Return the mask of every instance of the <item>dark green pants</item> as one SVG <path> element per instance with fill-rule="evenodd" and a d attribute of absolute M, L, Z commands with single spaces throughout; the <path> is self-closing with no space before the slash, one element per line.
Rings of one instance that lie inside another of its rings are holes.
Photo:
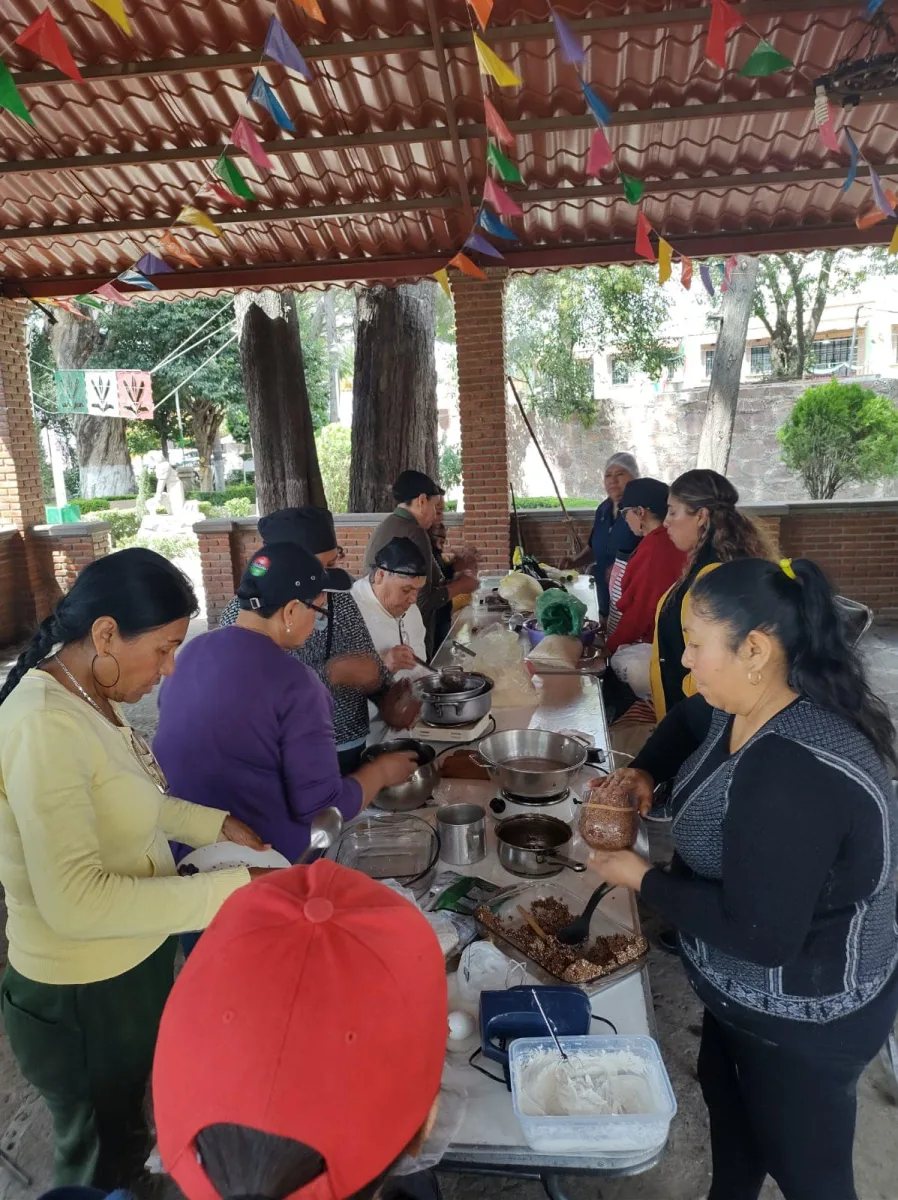
<path fill-rule="evenodd" d="M 128 1186 L 141 1170 L 152 1145 L 145 1117 L 145 1101 L 161 1014 L 172 984 L 177 938 L 170 938 L 147 960 L 120 976 L 86 985 L 51 985 L 28 980 L 8 966 L 0 985 L 0 1007 L 11 1049 L 26 1079 L 40 1092 L 51 1112 L 54 1130 L 55 1185 L 92 1185 L 107 1191 Z"/>

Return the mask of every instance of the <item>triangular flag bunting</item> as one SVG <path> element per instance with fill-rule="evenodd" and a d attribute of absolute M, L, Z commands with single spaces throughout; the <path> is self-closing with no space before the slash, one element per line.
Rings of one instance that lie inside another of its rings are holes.
<path fill-rule="evenodd" d="M 475 32 L 474 42 L 481 73 L 491 76 L 499 86 L 519 86 L 522 82 L 519 76 L 498 57 Z"/>
<path fill-rule="evenodd" d="M 239 117 L 230 133 L 230 141 L 237 147 L 245 152 L 257 167 L 272 170 L 274 165 L 248 121 L 245 117 Z"/>
<path fill-rule="evenodd" d="M 134 307 L 133 302 L 127 298 L 113 286 L 112 282 L 108 282 L 94 289 L 94 295 L 100 296 L 114 304 L 129 307 Z"/>
<path fill-rule="evenodd" d="M 295 0 L 299 7 L 315 20 L 326 24 L 325 18 L 317 0 Z"/>
<path fill-rule="evenodd" d="M 480 209 L 477 219 L 479 225 L 492 235 L 505 240 L 514 241 L 518 240 L 518 236 L 496 216 L 484 209 Z M 484 198 L 486 198 L 486 188 Z"/>
<path fill-rule="evenodd" d="M 623 186 L 626 199 L 631 204 L 638 204 L 644 192 L 644 183 L 621 172 L 620 178 Z"/>
<path fill-rule="evenodd" d="M 884 0 L 867 0 L 866 10 L 868 18 L 875 15 L 883 4 Z"/>
<path fill-rule="evenodd" d="M 213 169 L 215 174 L 234 195 L 246 200 L 255 200 L 255 195 L 239 168 L 223 153 L 216 162 Z"/>
<path fill-rule="evenodd" d="M 89 295 L 79 295 L 75 297 L 77 302 L 85 306 L 96 309 L 101 311 L 105 311 L 102 304 L 91 296 Z"/>
<path fill-rule="evenodd" d="M 884 192 L 878 175 L 871 166 L 870 171 L 870 179 L 871 185 L 876 202 L 881 211 L 885 216 L 894 217 L 898 216 L 895 209 L 886 196 Z"/>
<path fill-rule="evenodd" d="M 603 168 L 613 162 L 613 152 L 603 128 L 599 127 L 594 130 L 592 134 L 587 161 L 586 173 L 590 176 L 597 176 Z"/>
<path fill-rule="evenodd" d="M 602 101 L 588 84 L 581 78 L 580 82 L 582 90 L 588 106 L 597 122 L 602 125 L 608 124 L 611 118 L 611 111 L 606 104 Z"/>
<path fill-rule="evenodd" d="M 699 271 L 702 282 L 708 294 L 713 297 L 715 293 L 714 286 L 708 265 L 704 264 L 700 264 Z"/>
<path fill-rule="evenodd" d="M 581 42 L 579 38 L 563 18 L 552 8 L 552 17 L 555 28 L 555 35 L 563 58 L 571 65 L 580 65 L 585 61 L 586 55 Z"/>
<path fill-rule="evenodd" d="M 848 145 L 851 158 L 848 175 L 841 189 L 843 193 L 847 191 L 856 180 L 859 156 L 859 149 L 849 130 L 844 127 L 843 132 Z"/>
<path fill-rule="evenodd" d="M 274 92 L 260 74 L 256 73 L 249 93 L 249 99 L 258 104 L 275 120 L 279 127 L 290 132 L 295 132 L 295 127 Z"/>
<path fill-rule="evenodd" d="M 68 299 L 57 299 L 54 303 L 65 311 L 69 313 L 74 317 L 81 320 L 88 319 L 87 315 L 83 313 Z"/>
<path fill-rule="evenodd" d="M 158 274 L 172 273 L 173 269 L 162 259 L 150 253 L 146 253 L 140 258 L 136 264 L 136 269 L 143 274 L 147 276 Z"/>
<path fill-rule="evenodd" d="M 494 143 L 488 142 L 486 159 L 496 170 L 504 182 L 521 182 L 522 178 L 518 169 L 498 148 Z"/>
<path fill-rule="evenodd" d="M 733 273 L 737 265 L 737 256 L 732 254 L 721 268 L 722 276 L 721 291 L 726 293 L 729 289 Z"/>
<path fill-rule="evenodd" d="M 468 0 L 468 2 L 475 13 L 482 30 L 485 30 L 490 18 L 493 6 L 493 0 Z"/>
<path fill-rule="evenodd" d="M 218 179 L 210 179 L 203 186 L 200 193 L 202 195 L 207 193 L 214 196 L 223 204 L 234 207 L 246 207 L 247 201 L 239 197 L 228 188 Z"/>
<path fill-rule="evenodd" d="M 92 0 L 93 3 L 110 17 L 128 36 L 132 36 L 132 32 L 128 18 L 126 14 L 121 0 Z"/>
<path fill-rule="evenodd" d="M 659 238 L 658 253 L 658 259 L 659 273 L 658 280 L 659 284 L 663 284 L 670 278 L 672 271 L 672 260 L 673 248 L 670 243 L 663 238 Z"/>
<path fill-rule="evenodd" d="M 11 74 L 2 59 L 0 59 L 0 107 L 9 111 L 30 125 L 34 126 L 34 121 L 27 109 L 19 93 Z"/>
<path fill-rule="evenodd" d="M 724 0 L 712 0 L 711 7 L 711 14 L 705 52 L 705 56 L 722 69 L 726 70 L 726 39 L 727 33 L 743 24 L 743 19 L 739 12 Z"/>
<path fill-rule="evenodd" d="M 490 243 L 482 236 L 476 232 L 472 232 L 464 243 L 465 249 L 470 249 L 487 256 L 499 259 L 504 261 L 504 257 L 500 251 Z"/>
<path fill-rule="evenodd" d="M 755 48 L 739 72 L 740 76 L 761 78 L 769 76 L 778 71 L 794 67 L 793 61 L 781 53 L 767 41 L 762 39 Z"/>
<path fill-rule="evenodd" d="M 681 255 L 681 285 L 687 290 L 691 289 L 693 277 L 693 264 L 691 259 Z"/>
<path fill-rule="evenodd" d="M 15 43 L 30 50 L 43 60 L 48 62 L 66 75 L 79 82 L 84 82 L 81 73 L 73 58 L 61 31 L 48 7 L 15 39 Z"/>
<path fill-rule="evenodd" d="M 656 261 L 656 256 L 650 240 L 651 226 L 644 214 L 640 211 L 637 216 L 635 250 L 637 254 L 648 259 L 652 262 Z"/>
<path fill-rule="evenodd" d="M 276 16 L 272 15 L 268 28 L 263 49 L 264 54 L 278 62 L 286 68 L 294 70 L 303 76 L 307 81 L 312 82 L 314 77 L 306 61 Z"/>
<path fill-rule="evenodd" d="M 871 228 L 885 219 L 885 215 L 877 205 L 871 209 L 867 209 L 858 215 L 855 220 L 856 226 L 862 230 Z M 898 206 L 898 194 L 890 190 L 886 190 L 885 195 L 890 204 L 894 207 Z"/>
<path fill-rule="evenodd" d="M 483 280 L 487 279 L 485 273 L 469 258 L 463 253 L 459 251 L 450 261 L 449 265 L 454 266 L 461 271 L 469 276 Z"/>
<path fill-rule="evenodd" d="M 166 231 L 160 238 L 159 245 L 161 252 L 166 255 L 193 267 L 200 268 L 201 264 L 182 244 L 170 231 Z"/>
<path fill-rule="evenodd" d="M 128 268 L 117 275 L 118 280 L 130 286 L 140 288 L 144 290 L 158 290 L 156 285 L 141 272 L 133 268 Z"/>
<path fill-rule="evenodd" d="M 507 146 L 512 146 L 515 140 L 501 117 L 488 97 L 484 95 L 484 103 L 485 123 L 488 129 L 500 144 Z"/>
<path fill-rule="evenodd" d="M 174 223 L 192 226 L 206 231 L 217 237 L 222 237 L 222 231 L 212 220 L 207 213 L 192 205 L 187 205 L 181 210 Z"/>
<path fill-rule="evenodd" d="M 434 278 L 439 284 L 448 299 L 451 301 L 452 297 L 449 284 L 448 274 L 445 268 L 441 268 L 432 273 Z"/>
<path fill-rule="evenodd" d="M 836 153 L 840 153 L 841 149 L 834 126 L 832 115 L 831 114 L 827 121 L 817 127 L 822 142 L 827 149 Z"/>
<path fill-rule="evenodd" d="M 898 251 L 898 226 L 896 226 L 888 247 L 888 254 L 895 255 Z"/>
<path fill-rule="evenodd" d="M 484 200 L 491 205 L 498 212 L 508 216 L 522 216 L 522 209 L 491 177 L 487 177 L 484 186 Z"/>

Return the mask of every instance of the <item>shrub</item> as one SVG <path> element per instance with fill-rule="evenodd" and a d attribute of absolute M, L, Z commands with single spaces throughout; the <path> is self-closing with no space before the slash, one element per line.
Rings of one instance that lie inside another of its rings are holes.
<path fill-rule="evenodd" d="M 185 533 L 164 535 L 156 534 L 139 534 L 126 538 L 118 548 L 125 548 L 133 546 L 138 546 L 150 549 L 171 560 L 179 558 L 190 557 L 198 553 L 198 542 L 195 534 Z"/>
<path fill-rule="evenodd" d="M 224 492 L 205 492 L 193 491 L 188 494 L 188 498 L 211 503 L 217 506 L 223 505 L 230 499 L 242 497 L 248 499 L 254 504 L 256 500 L 255 486 L 249 483 L 227 486 Z"/>
<path fill-rule="evenodd" d="M 245 497 L 240 496 L 231 498 L 225 501 L 223 507 L 225 515 L 234 518 L 247 517 L 252 515 L 254 507 L 253 501 Z"/>
<path fill-rule="evenodd" d="M 215 508 L 209 501 L 200 501 L 197 505 L 198 511 L 205 517 L 211 517 Z"/>
<path fill-rule="evenodd" d="M 131 501 L 135 500 L 135 496 L 131 494 L 129 495 L 120 495 L 103 497 L 85 498 L 72 497 L 68 502 L 79 507 L 82 516 L 97 511 L 107 511 L 109 506 L 110 501 Z"/>
<path fill-rule="evenodd" d="M 333 423 L 324 426 L 316 436 L 316 447 L 321 474 L 329 509 L 334 512 L 347 512 L 349 499 L 349 478 L 351 455 L 351 430 L 347 427 Z"/>
<path fill-rule="evenodd" d="M 91 514 L 92 520 L 106 522 L 110 527 L 113 548 L 123 548 L 127 540 L 136 536 L 140 526 L 141 518 L 135 511 L 108 510 L 93 510 Z"/>

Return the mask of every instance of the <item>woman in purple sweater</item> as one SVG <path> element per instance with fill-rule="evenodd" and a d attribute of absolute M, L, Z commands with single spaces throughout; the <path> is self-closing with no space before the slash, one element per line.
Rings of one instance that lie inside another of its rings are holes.
<path fill-rule="evenodd" d="M 317 812 L 333 805 L 349 820 L 366 807 L 381 788 L 406 780 L 418 764 L 411 754 L 384 755 L 345 778 L 340 775 L 333 731 L 331 696 L 312 670 L 282 651 L 297 649 L 311 632 L 327 591 L 348 591 L 352 579 L 342 570 L 325 570 L 315 556 L 294 543 L 274 543 L 257 552 L 248 565 L 238 591 L 240 613 L 234 626 L 200 635 L 184 648 L 160 696 L 160 720 L 153 748 L 174 794 L 193 803 L 224 809 L 251 825 L 266 842 L 293 862 L 308 846 L 310 818 Z"/>

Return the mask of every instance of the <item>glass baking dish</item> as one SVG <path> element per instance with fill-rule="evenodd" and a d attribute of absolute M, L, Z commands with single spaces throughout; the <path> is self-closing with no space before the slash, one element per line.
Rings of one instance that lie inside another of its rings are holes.
<path fill-rule="evenodd" d="M 424 880 L 435 867 L 439 856 L 440 844 L 438 835 L 426 821 L 409 814 L 384 812 L 364 814 L 345 828 L 336 848 L 335 859 L 341 865 L 358 870 L 376 880 L 394 879 L 405 887 Z"/>
<path fill-rule="evenodd" d="M 573 978 L 540 962 L 501 932 L 484 923 L 481 917 L 475 912 L 479 931 L 484 938 L 493 942 L 510 958 L 527 966 L 529 974 L 540 982 L 575 984 L 591 995 L 642 969 L 648 952 L 648 943 L 642 935 L 634 933 L 603 912 L 600 904 L 591 918 L 588 944 L 592 944 L 597 938 L 618 935 L 641 938 L 637 953 L 631 961 L 604 969 L 597 966 L 595 977 Z M 568 907 L 572 920 L 582 912 L 588 898 L 576 895 L 550 878 L 540 882 L 527 883 L 505 891 L 482 907 L 488 909 L 496 917 L 514 921 L 516 927 L 525 927 L 525 922 L 519 911 L 519 907 L 531 912 L 535 900 L 556 899 Z"/>

